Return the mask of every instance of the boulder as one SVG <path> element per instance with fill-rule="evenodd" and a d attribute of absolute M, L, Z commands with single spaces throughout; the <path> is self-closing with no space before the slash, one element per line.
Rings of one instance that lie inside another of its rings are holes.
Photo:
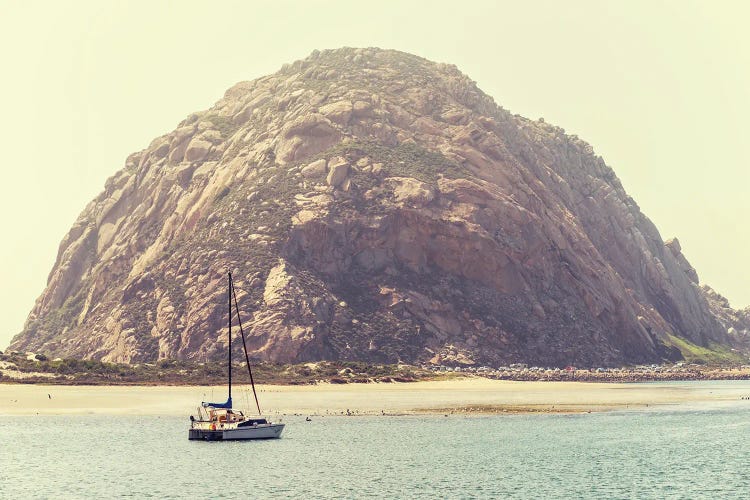
<path fill-rule="evenodd" d="M 202 161 L 207 157 L 212 146 L 211 142 L 198 138 L 194 138 L 189 144 L 185 151 L 184 160 L 189 162 Z"/>
<path fill-rule="evenodd" d="M 394 196 L 397 202 L 405 205 L 416 206 L 423 206 L 435 199 L 435 190 L 427 184 L 416 179 L 401 177 L 391 177 L 384 179 L 384 184 L 388 185 L 393 191 Z"/>
<path fill-rule="evenodd" d="M 352 114 L 353 107 L 351 101 L 339 101 L 322 106 L 319 110 L 319 112 L 333 122 L 343 126 L 347 125 Z"/>
<path fill-rule="evenodd" d="M 284 164 L 289 163 L 322 152 L 340 140 L 340 133 L 327 118 L 317 113 L 310 113 L 301 116 L 286 124 L 282 130 L 279 141 L 275 149 L 275 159 Z"/>
<path fill-rule="evenodd" d="M 348 162 L 344 157 L 336 156 L 338 157 L 331 158 L 328 163 L 328 174 L 326 180 L 329 185 L 335 187 L 341 186 L 346 181 L 350 167 Z"/>
<path fill-rule="evenodd" d="M 327 170 L 327 163 L 325 159 L 319 159 L 305 166 L 300 170 L 300 174 L 304 177 L 309 178 L 314 178 L 322 176 L 326 174 Z"/>
<path fill-rule="evenodd" d="M 370 102 L 360 100 L 353 102 L 352 112 L 353 116 L 357 118 L 367 118 L 373 116 L 373 106 Z"/>

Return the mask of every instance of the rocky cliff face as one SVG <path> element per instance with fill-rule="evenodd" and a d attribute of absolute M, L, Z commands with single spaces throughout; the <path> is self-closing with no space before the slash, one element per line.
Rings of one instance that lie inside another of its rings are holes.
<path fill-rule="evenodd" d="M 750 350 L 750 307 L 740 310 L 733 309 L 727 299 L 715 291 L 709 285 L 702 285 L 702 291 L 708 302 L 712 313 L 726 330 L 731 343 L 742 348 L 746 351 Z"/>
<path fill-rule="evenodd" d="M 267 77 L 234 85 L 212 109 L 190 115 L 179 127 L 128 158 L 125 167 L 106 182 L 105 191 L 89 204 L 63 241 L 48 284 L 11 348 L 132 363 L 167 358 L 203 359 L 221 356 L 226 344 L 225 269 L 233 269 L 253 357 L 286 362 L 322 359 L 356 359 L 382 362 L 409 361 L 607 365 L 681 358 L 671 339 L 676 336 L 698 345 L 727 341 L 726 328 L 716 318 L 676 240 L 665 243 L 604 161 L 583 141 L 544 121 L 532 121 L 503 110 L 454 67 L 398 52 L 374 49 L 344 49 L 318 52 Z"/>

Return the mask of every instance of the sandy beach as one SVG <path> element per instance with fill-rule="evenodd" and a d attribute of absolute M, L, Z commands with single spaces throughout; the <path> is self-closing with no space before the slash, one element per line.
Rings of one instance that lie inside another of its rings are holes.
<path fill-rule="evenodd" d="M 492 380 L 481 378 L 468 378 L 456 380 L 382 384 L 321 384 L 313 386 L 259 386 L 259 398 L 264 414 L 296 414 L 317 415 L 350 413 L 362 415 L 440 413 L 571 413 L 616 410 L 659 405 L 674 405 L 739 400 L 750 395 L 750 384 L 701 384 L 645 383 L 521 382 Z M 0 384 L 0 416 L 84 414 L 139 415 L 186 415 L 195 412 L 200 401 L 225 401 L 226 387 L 124 386 L 79 386 Z M 244 386 L 234 387 L 233 397 L 235 408 L 253 408 L 252 393 Z"/>

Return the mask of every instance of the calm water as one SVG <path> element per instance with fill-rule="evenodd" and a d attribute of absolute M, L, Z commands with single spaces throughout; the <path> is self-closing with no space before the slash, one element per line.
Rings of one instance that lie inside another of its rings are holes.
<path fill-rule="evenodd" d="M 0 498 L 245 498 L 292 497 L 297 498 L 364 497 L 407 498 L 749 498 L 750 489 L 750 401 L 739 401 L 717 406 L 568 416 L 418 417 L 319 417 L 308 423 L 301 417 L 286 419 L 287 428 L 281 440 L 254 442 L 195 442 L 187 440 L 188 418 L 162 418 L 91 416 L 0 417 Z"/>

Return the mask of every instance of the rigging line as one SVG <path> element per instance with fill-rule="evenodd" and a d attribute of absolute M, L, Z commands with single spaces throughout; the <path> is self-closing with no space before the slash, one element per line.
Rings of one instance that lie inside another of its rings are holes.
<path fill-rule="evenodd" d="M 252 388 L 254 397 L 258 411 L 259 417 L 261 413 L 256 391 L 252 372 L 247 349 L 246 345 L 246 341 L 243 328 L 242 326 L 236 293 L 236 292 L 230 272 L 229 281 L 230 279 L 230 290 L 234 298 L 235 308 L 237 312 L 238 318 L 238 322 L 243 342 L 243 347 Z"/>
<path fill-rule="evenodd" d="M 232 347 L 231 345 L 232 323 L 232 281 L 231 272 L 229 272 L 229 303 L 228 314 L 229 312 L 228 325 L 228 402 L 230 402 L 230 408 L 231 406 L 232 375 L 232 371 L 231 358 L 232 360 L 231 351 Z M 239 317 L 239 310 L 238 315 Z"/>

